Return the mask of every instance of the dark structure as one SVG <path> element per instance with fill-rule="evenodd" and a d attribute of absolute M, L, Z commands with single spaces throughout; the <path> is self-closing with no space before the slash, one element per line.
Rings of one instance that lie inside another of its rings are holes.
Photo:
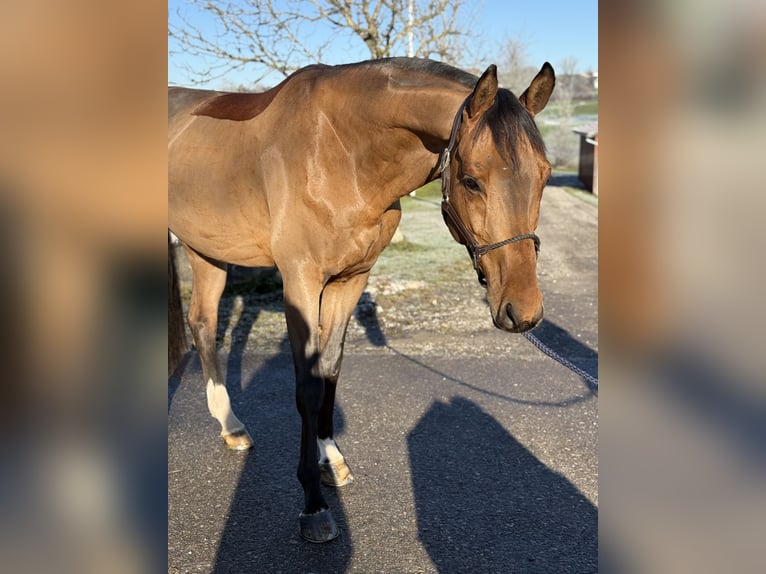
<path fill-rule="evenodd" d="M 572 131 L 580 136 L 580 146 L 578 170 L 578 177 L 585 187 L 595 195 L 598 195 L 598 121 L 578 127 Z"/>

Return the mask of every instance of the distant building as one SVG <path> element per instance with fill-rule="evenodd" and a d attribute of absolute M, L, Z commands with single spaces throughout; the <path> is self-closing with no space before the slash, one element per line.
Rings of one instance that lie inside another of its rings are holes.
<path fill-rule="evenodd" d="M 592 72 L 587 72 L 583 75 L 591 84 L 593 88 L 597 91 L 598 89 L 598 72 L 596 71 L 590 71 Z"/>
<path fill-rule="evenodd" d="M 598 122 L 596 121 L 577 127 L 573 131 L 580 136 L 580 146 L 578 168 L 578 177 L 585 187 L 595 195 L 598 195 Z"/>

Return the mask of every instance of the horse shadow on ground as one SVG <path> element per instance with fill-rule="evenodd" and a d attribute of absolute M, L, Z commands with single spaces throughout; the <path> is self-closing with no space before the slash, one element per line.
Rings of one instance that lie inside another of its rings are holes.
<path fill-rule="evenodd" d="M 384 347 L 388 346 L 388 341 L 381 325 L 380 320 L 377 314 L 377 305 L 370 293 L 365 290 L 360 297 L 354 312 L 354 316 L 362 327 L 369 342 L 375 346 Z"/>
<path fill-rule="evenodd" d="M 494 418 L 469 399 L 458 397 L 448 402 L 435 402 L 407 436 L 419 539 L 440 573 L 487 572 L 596 572 L 598 568 L 598 510 L 565 477 L 551 470 L 511 435 Z M 598 354 L 555 323 L 545 320 L 534 330 L 537 338 L 592 376 L 597 378 Z M 391 347 L 380 325 L 374 302 L 365 292 L 355 314 L 371 344 L 388 348 L 396 354 L 462 386 L 483 390 L 438 371 L 418 358 L 412 357 Z M 567 407 L 598 394 L 597 387 L 581 376 L 587 393 L 549 406 Z M 515 402 L 525 402 L 518 399 L 497 396 Z"/>
<path fill-rule="evenodd" d="M 407 436 L 419 539 L 440 573 L 487 572 L 575 572 L 579 574 L 598 571 L 598 510 L 565 477 L 551 470 L 503 428 L 501 424 L 472 401 L 456 396 L 448 403 L 436 401 Z M 598 354 L 556 324 L 545 319 L 535 331 L 537 338 L 556 350 L 591 376 L 597 377 Z M 380 325 L 374 302 L 365 292 L 355 313 L 371 344 L 388 348 L 401 357 L 462 386 L 486 392 L 437 370 L 423 362 L 391 347 Z M 581 376 L 587 390 L 585 394 L 559 402 L 544 403 L 549 406 L 566 407 L 598 395 L 598 388 Z M 499 396 L 496 398 L 522 403 L 519 399 Z"/>
<path fill-rule="evenodd" d="M 511 435 L 491 416 L 470 400 L 458 396 L 449 402 L 435 402 L 407 436 L 419 538 L 440 574 L 472 572 L 572 572 L 597 572 L 598 550 L 597 509 L 566 478 L 551 470 Z"/>

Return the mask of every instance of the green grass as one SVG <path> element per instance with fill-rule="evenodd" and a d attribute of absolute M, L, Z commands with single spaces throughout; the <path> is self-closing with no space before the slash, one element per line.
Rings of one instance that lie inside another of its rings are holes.
<path fill-rule="evenodd" d="M 416 198 L 437 201 L 441 201 L 441 182 L 439 178 L 415 190 Z M 408 201 L 409 196 L 405 196 L 403 200 Z"/>
<path fill-rule="evenodd" d="M 597 99 L 592 101 L 583 101 L 579 102 L 575 105 L 574 112 L 575 115 L 598 115 L 598 103 Z"/>
<path fill-rule="evenodd" d="M 397 243 L 392 243 L 386 248 L 389 250 L 400 253 L 412 253 L 420 251 L 428 250 L 428 247 L 415 243 L 408 241 L 405 237 L 405 240 Z"/>
<path fill-rule="evenodd" d="M 573 115 L 598 115 L 598 99 L 594 100 L 577 100 L 573 102 Z M 559 102 L 550 102 L 546 107 L 544 111 L 540 113 L 540 117 L 549 117 L 554 118 L 558 116 L 560 112 L 560 106 Z"/>
<path fill-rule="evenodd" d="M 542 125 L 538 125 L 539 131 L 544 140 L 546 138 L 555 130 L 560 126 L 546 124 Z"/>

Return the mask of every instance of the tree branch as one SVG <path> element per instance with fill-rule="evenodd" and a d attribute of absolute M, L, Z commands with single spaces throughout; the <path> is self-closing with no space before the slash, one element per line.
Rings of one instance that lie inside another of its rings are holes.
<path fill-rule="evenodd" d="M 345 34 L 356 38 L 366 46 L 372 59 L 405 54 L 409 29 L 407 22 L 407 0 L 261 0 L 235 2 L 228 0 L 190 0 L 189 10 L 195 17 L 180 11 L 169 22 L 168 35 L 175 45 L 171 47 L 171 55 L 195 56 L 199 64 L 183 63 L 194 83 L 202 83 L 221 78 L 234 71 L 247 68 L 254 71 L 254 82 L 259 82 L 272 71 L 286 75 L 309 63 L 320 61 L 323 53 L 339 35 Z M 462 0 L 415 0 L 412 32 L 417 43 L 417 56 L 436 54 L 442 59 L 455 63 L 460 53 L 460 43 L 465 37 L 458 27 Z M 323 35 L 322 27 L 330 32 Z"/>

